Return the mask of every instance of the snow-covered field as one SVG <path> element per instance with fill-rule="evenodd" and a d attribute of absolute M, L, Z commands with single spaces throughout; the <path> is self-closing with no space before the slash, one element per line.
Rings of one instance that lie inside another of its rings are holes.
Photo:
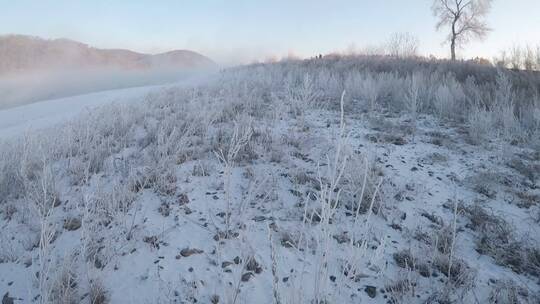
<path fill-rule="evenodd" d="M 449 78 L 419 81 L 420 73 L 408 76 L 339 70 L 357 61 L 294 62 L 236 68 L 225 71 L 220 76 L 197 84 L 107 92 L 43 103 L 0 112 L 0 131 L 5 133 L 0 152 L 0 296 L 15 303 L 461 303 L 538 303 L 540 299 L 540 154 L 538 137 L 540 128 L 539 100 L 532 100 L 532 122 L 516 116 L 513 121 L 497 123 L 504 107 L 475 108 L 476 104 L 463 106 L 462 96 L 473 96 L 471 88 Z M 500 72 L 493 94 L 503 100 L 505 75 Z M 486 96 L 487 86 L 476 86 L 477 101 Z M 60 117 L 53 108 L 69 108 L 72 115 Z M 31 123 L 33 132 L 23 132 Z M 103 106 L 83 111 L 88 106 Z"/>
<path fill-rule="evenodd" d="M 35 129 L 40 129 L 70 120 L 81 114 L 85 111 L 89 111 L 105 104 L 116 102 L 127 102 L 140 100 L 149 92 L 160 88 L 163 86 L 153 86 L 151 87 L 142 87 L 107 91 L 57 99 L 43 101 L 0 111 L 0 138 L 20 135 L 25 132 L 30 132 Z"/>

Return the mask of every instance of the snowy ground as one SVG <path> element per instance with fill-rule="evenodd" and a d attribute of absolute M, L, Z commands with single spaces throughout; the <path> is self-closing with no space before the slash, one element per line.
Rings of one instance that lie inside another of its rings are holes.
<path fill-rule="evenodd" d="M 382 109 L 376 112 L 355 111 L 357 101 L 345 98 L 344 119 L 340 118 L 339 106 L 315 107 L 298 114 L 294 106 L 279 97 L 268 98 L 234 82 L 191 90 L 176 88 L 160 89 L 139 105 L 113 105 L 82 116 L 64 126 L 48 130 L 74 140 L 58 140 L 58 145 L 76 143 L 70 149 L 52 148 L 51 165 L 37 178 L 43 186 L 53 179 L 54 197 L 46 213 L 28 201 L 40 201 L 40 196 L 23 195 L 1 202 L 0 294 L 15 298 L 15 303 L 48 302 L 39 297 L 41 289 L 57 301 L 68 303 L 329 303 L 445 303 L 446 298 L 458 303 L 536 303 L 539 298 L 540 242 L 539 212 L 540 182 L 540 154 L 532 148 L 513 146 L 495 139 L 482 145 L 470 145 L 463 126 L 422 115 L 413 120 L 409 115 Z M 0 114 L 11 122 L 0 120 L 0 132 L 14 136 L 31 123 L 34 128 L 51 119 L 40 116 L 53 106 L 70 106 L 73 116 L 87 106 L 111 100 L 138 100 L 151 89 L 141 88 L 89 95 L 22 107 Z M 80 131 L 90 127 L 99 139 L 87 140 L 97 154 L 106 157 L 99 169 L 91 170 L 93 154 L 80 151 L 86 140 Z M 35 272 L 46 273 L 50 279 L 40 281 Z M 26 113 L 41 113 L 30 118 Z"/>
<path fill-rule="evenodd" d="M 0 138 L 4 138 L 10 136 L 19 135 L 25 132 L 29 132 L 35 129 L 40 129 L 70 120 L 85 111 L 90 111 L 94 108 L 113 102 L 128 102 L 136 100 L 141 100 L 143 96 L 153 90 L 159 89 L 160 85 L 159 86 L 144 87 L 114 90 L 89 94 L 44 101 L 39 102 L 10 109 L 0 110 Z"/>

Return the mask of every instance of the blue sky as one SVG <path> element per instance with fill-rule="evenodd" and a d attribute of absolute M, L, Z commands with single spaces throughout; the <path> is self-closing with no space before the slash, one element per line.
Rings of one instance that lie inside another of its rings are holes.
<path fill-rule="evenodd" d="M 446 34 L 434 30 L 435 20 L 430 11 L 431 0 L 267 0 L 263 1 L 247 0 L 130 0 L 0 0 L 0 35 L 13 33 L 33 35 L 48 38 L 69 38 L 81 41 L 100 48 L 127 48 L 137 51 L 153 53 L 177 49 L 191 49 L 207 55 L 224 64 L 262 60 L 272 56 L 280 57 L 292 53 L 306 58 L 314 54 L 345 50 L 351 46 L 359 48 L 382 43 L 394 32 L 409 32 L 420 38 L 420 53 L 446 56 L 448 51 L 446 46 L 441 45 Z M 540 0 L 496 0 L 487 21 L 494 30 L 485 41 L 472 43 L 459 53 L 465 57 L 482 56 L 490 58 L 501 50 L 516 44 L 540 44 Z"/>

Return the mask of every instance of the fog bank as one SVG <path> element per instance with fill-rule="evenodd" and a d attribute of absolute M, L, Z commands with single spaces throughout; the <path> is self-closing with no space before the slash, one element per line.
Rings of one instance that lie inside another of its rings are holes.
<path fill-rule="evenodd" d="M 201 77 L 206 74 L 210 74 L 216 69 L 176 69 L 130 70 L 124 70 L 116 68 L 96 68 L 92 69 L 63 69 L 34 71 L 0 76 L 0 109 L 4 109 L 45 100 L 65 97 L 113 89 L 172 83 L 186 80 L 193 77 Z"/>

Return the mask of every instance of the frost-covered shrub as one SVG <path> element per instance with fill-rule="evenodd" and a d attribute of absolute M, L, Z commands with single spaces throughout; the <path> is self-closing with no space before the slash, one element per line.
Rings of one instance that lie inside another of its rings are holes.
<path fill-rule="evenodd" d="M 409 79 L 408 87 L 405 92 L 405 109 L 410 113 L 414 120 L 416 120 L 416 117 L 422 106 L 422 86 L 421 82 L 423 77 L 419 74 L 413 74 Z"/>
<path fill-rule="evenodd" d="M 4 147 L 0 151 L 0 204 L 5 203 L 10 198 L 21 194 L 23 189 L 23 185 L 20 180 L 19 175 L 20 157 L 20 153 L 16 153 L 15 150 L 21 146 L 15 144 L 1 143 L 0 147 Z"/>
<path fill-rule="evenodd" d="M 515 114 L 515 110 L 514 103 L 510 101 L 504 104 L 498 104 L 494 111 L 495 118 L 496 120 L 496 124 L 499 128 L 501 133 L 505 138 L 509 139 L 513 139 L 521 135 L 520 126 L 517 115 Z"/>
<path fill-rule="evenodd" d="M 519 123 L 515 111 L 516 110 L 515 103 L 515 94 L 511 83 L 507 74 L 503 70 L 498 70 L 496 82 L 497 89 L 495 91 L 495 101 L 491 108 L 493 112 L 496 127 L 498 128 L 500 134 L 505 137 L 511 139 L 519 133 Z"/>
<path fill-rule="evenodd" d="M 442 118 L 447 118 L 459 121 L 463 116 L 465 112 L 469 107 L 466 101 L 466 97 L 461 84 L 457 83 L 453 77 L 448 75 L 440 80 L 439 86 L 435 81 L 430 85 L 434 88 L 433 93 L 433 99 L 432 97 L 435 113 Z"/>
<path fill-rule="evenodd" d="M 477 144 L 481 143 L 493 132 L 494 120 L 492 112 L 486 110 L 478 106 L 475 106 L 470 109 L 467 119 L 469 126 L 469 138 L 473 143 Z"/>
<path fill-rule="evenodd" d="M 365 78 L 364 75 L 363 75 L 356 71 L 353 71 L 345 75 L 344 88 L 349 96 L 353 99 L 359 99 L 363 97 L 363 83 Z"/>
<path fill-rule="evenodd" d="M 306 113 L 307 109 L 315 107 L 320 101 L 320 94 L 313 81 L 309 74 L 305 74 L 301 82 L 295 85 L 289 86 L 287 90 L 286 101 L 290 106 L 290 111 L 294 116 L 298 118 L 302 127 L 303 127 L 305 122 L 304 120 Z"/>
<path fill-rule="evenodd" d="M 540 277 L 540 250 L 526 240 L 520 240 L 516 239 L 513 227 L 503 218 L 494 214 L 489 213 L 480 206 L 476 205 L 464 209 L 466 215 L 471 222 L 470 226 L 478 235 L 476 245 L 476 249 L 478 253 L 487 255 L 493 258 L 496 264 L 507 267 L 518 273 L 526 273 L 535 277 Z"/>
<path fill-rule="evenodd" d="M 375 166 L 375 161 L 367 158 L 366 156 L 360 156 L 355 154 L 350 156 L 347 167 L 344 171 L 340 186 L 343 189 L 342 200 L 346 202 L 346 208 L 353 211 L 357 210 L 361 214 L 366 214 L 371 207 L 373 213 L 377 214 L 381 207 L 380 201 L 381 191 L 378 187 L 380 169 Z M 379 191 L 379 197 L 375 196 Z"/>
<path fill-rule="evenodd" d="M 439 117 L 445 117 L 451 114 L 452 109 L 452 105 L 454 101 L 454 98 L 448 86 L 444 84 L 440 84 L 435 93 L 435 98 L 434 102 L 436 112 Z"/>
<path fill-rule="evenodd" d="M 387 107 L 390 107 L 394 109 L 402 109 L 403 99 L 404 98 L 403 93 L 407 84 L 406 78 L 401 77 L 396 73 L 387 72 L 378 75 L 378 79 L 380 83 L 380 97 L 379 99 L 380 103 Z"/>
<path fill-rule="evenodd" d="M 369 109 L 371 111 L 375 110 L 378 102 L 383 92 L 384 79 L 380 79 L 382 75 L 368 72 L 361 73 L 356 71 L 353 71 L 345 76 L 345 91 L 354 99 L 360 100 L 365 109 Z"/>
<path fill-rule="evenodd" d="M 114 181 L 111 186 L 102 193 L 95 201 L 94 209 L 96 213 L 104 215 L 107 218 L 114 218 L 121 214 L 127 213 L 130 209 L 131 204 L 135 201 L 135 195 L 133 190 L 128 184 L 124 184 L 118 181 Z"/>
<path fill-rule="evenodd" d="M 337 74 L 326 68 L 321 68 L 319 73 L 317 74 L 316 81 L 316 85 L 319 92 L 321 92 L 321 97 L 326 100 L 334 98 L 340 94 L 343 90 L 342 80 L 338 79 Z"/>
<path fill-rule="evenodd" d="M 76 271 L 76 263 L 75 258 L 71 257 L 66 257 L 60 268 L 57 272 L 52 283 L 50 295 L 50 299 L 49 300 L 53 303 L 58 303 L 67 304 L 76 303 L 79 301 L 78 286 L 78 279 Z"/>
<path fill-rule="evenodd" d="M 520 303 L 520 293 L 524 293 L 520 289 L 516 284 L 516 283 L 510 280 L 505 281 L 497 281 L 492 288 L 490 293 L 489 298 L 490 303 L 511 304 L 515 304 Z"/>
<path fill-rule="evenodd" d="M 105 304 L 109 303 L 108 291 L 107 290 L 101 281 L 102 280 L 94 279 L 90 281 L 89 293 L 88 294 L 89 302 L 92 304 Z"/>

